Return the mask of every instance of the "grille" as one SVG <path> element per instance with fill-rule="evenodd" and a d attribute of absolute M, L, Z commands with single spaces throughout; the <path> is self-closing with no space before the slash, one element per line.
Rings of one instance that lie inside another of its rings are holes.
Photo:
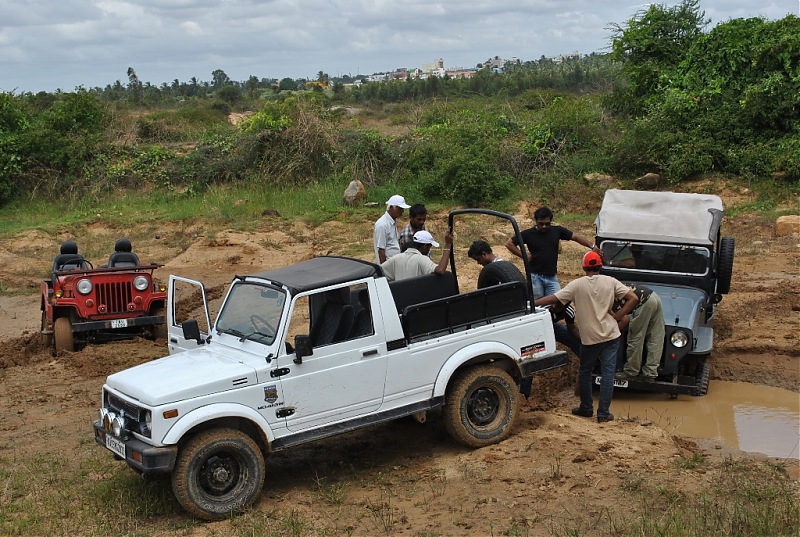
<path fill-rule="evenodd" d="M 111 283 L 104 283 L 98 284 L 96 293 L 98 305 L 105 305 L 107 309 L 107 313 L 122 313 L 127 311 L 127 305 L 131 302 L 132 292 L 132 284 L 129 282 L 113 282 Z"/>
<path fill-rule="evenodd" d="M 138 422 L 142 420 L 142 411 L 141 409 L 118 398 L 110 393 L 106 393 L 106 404 L 108 409 L 117 413 L 122 414 L 132 420 Z"/>

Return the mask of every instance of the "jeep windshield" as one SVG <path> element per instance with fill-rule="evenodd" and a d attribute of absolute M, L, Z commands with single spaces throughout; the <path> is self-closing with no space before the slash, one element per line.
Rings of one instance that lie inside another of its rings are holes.
<path fill-rule="evenodd" d="M 243 281 L 234 284 L 218 317 L 216 328 L 217 334 L 229 334 L 237 337 L 241 341 L 249 340 L 268 345 L 274 342 L 282 314 L 286 296 L 285 292 L 281 289 L 266 285 Z"/>
<path fill-rule="evenodd" d="M 710 251 L 708 248 L 696 246 L 605 240 L 600 243 L 605 265 L 611 268 L 620 268 L 654 272 L 665 272 L 703 276 L 708 272 Z"/>

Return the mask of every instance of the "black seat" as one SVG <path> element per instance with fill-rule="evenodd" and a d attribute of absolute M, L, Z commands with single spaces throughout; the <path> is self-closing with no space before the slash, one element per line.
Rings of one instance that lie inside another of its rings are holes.
<path fill-rule="evenodd" d="M 108 267 L 138 266 L 141 265 L 137 255 L 131 252 L 114 252 L 109 258 Z"/>
<path fill-rule="evenodd" d="M 357 295 L 360 308 L 358 312 L 355 316 L 354 322 L 348 338 L 356 338 L 372 334 L 373 330 L 368 289 L 364 288 L 359 291 Z"/>
<path fill-rule="evenodd" d="M 349 288 L 346 287 L 325 292 L 325 302 L 318 316 L 312 323 L 309 336 L 313 347 L 334 343 L 345 340 L 354 323 L 354 310 L 349 301 Z"/>
<path fill-rule="evenodd" d="M 60 253 L 55 257 L 53 267 L 53 272 L 80 269 L 86 269 L 87 265 L 84 257 L 79 254 L 77 245 L 74 241 L 68 240 L 61 244 L 60 249 Z"/>

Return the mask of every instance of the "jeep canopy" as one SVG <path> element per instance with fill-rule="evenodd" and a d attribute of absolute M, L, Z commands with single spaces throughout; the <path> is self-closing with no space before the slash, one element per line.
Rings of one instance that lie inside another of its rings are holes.
<path fill-rule="evenodd" d="M 331 256 L 321 256 L 289 266 L 266 271 L 255 274 L 253 276 L 269 280 L 274 283 L 284 285 L 294 293 L 315 289 L 367 277 L 379 277 L 383 275 L 380 266 L 366 261 L 350 258 Z"/>
<path fill-rule="evenodd" d="M 611 189 L 606 191 L 601 209 L 595 222 L 597 238 L 704 245 L 709 246 L 715 242 L 722 220 L 723 208 L 721 199 L 715 195 L 666 192 L 654 192 Z"/>

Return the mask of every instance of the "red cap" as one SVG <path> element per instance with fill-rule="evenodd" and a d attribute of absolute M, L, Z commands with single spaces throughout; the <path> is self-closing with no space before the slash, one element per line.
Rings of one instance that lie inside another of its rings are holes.
<path fill-rule="evenodd" d="M 602 266 L 602 258 L 597 252 L 593 251 L 589 251 L 584 255 L 583 260 L 583 269 L 591 269 L 598 268 Z"/>

